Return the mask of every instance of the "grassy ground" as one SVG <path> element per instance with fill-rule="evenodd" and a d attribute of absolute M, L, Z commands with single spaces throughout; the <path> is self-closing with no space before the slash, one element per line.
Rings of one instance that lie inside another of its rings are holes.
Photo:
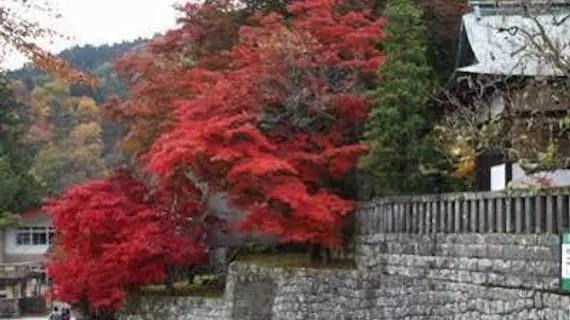
<path fill-rule="evenodd" d="M 151 285 L 140 288 L 140 292 L 142 295 L 157 296 L 191 296 L 211 298 L 217 298 L 223 296 L 223 289 L 215 288 L 208 284 L 202 284 L 204 280 L 209 280 L 214 277 L 210 275 L 197 276 L 192 284 L 187 281 L 181 281 L 173 284 L 174 292 L 169 292 L 164 284 Z"/>
<path fill-rule="evenodd" d="M 275 254 L 265 253 L 256 253 L 254 254 L 246 254 L 236 259 L 238 261 L 244 262 L 266 267 L 295 268 L 327 269 L 354 269 L 355 265 L 354 261 L 349 259 L 336 259 L 326 263 L 322 262 L 311 262 L 307 254 L 295 253 L 279 253 Z"/>

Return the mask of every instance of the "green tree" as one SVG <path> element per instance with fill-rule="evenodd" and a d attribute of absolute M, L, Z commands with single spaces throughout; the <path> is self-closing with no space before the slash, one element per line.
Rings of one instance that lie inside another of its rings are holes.
<path fill-rule="evenodd" d="M 26 157 L 22 147 L 18 142 L 19 138 L 22 133 L 22 126 L 16 112 L 19 106 L 17 101 L 14 99 L 11 86 L 1 73 L 0 76 L 0 230 L 14 226 L 19 223 L 19 213 L 36 208 L 39 204 L 45 190 L 38 184 L 28 172 L 31 164 Z"/>
<path fill-rule="evenodd" d="M 428 62 L 434 72 L 432 76 L 439 86 L 445 85 L 455 68 L 455 60 L 459 41 L 460 29 L 462 15 L 468 12 L 468 1 L 430 0 L 416 0 L 412 1 L 422 10 L 422 21 L 425 28 L 423 32 L 423 36 L 426 40 L 427 49 L 426 54 Z M 375 11 L 380 14 L 391 0 L 374 0 Z"/>
<path fill-rule="evenodd" d="M 426 135 L 431 131 L 432 116 L 424 105 L 431 92 L 433 75 L 427 59 L 427 47 L 422 19 L 422 11 L 413 0 L 388 0 L 382 14 L 388 21 L 386 29 L 387 39 L 383 48 L 387 58 L 380 71 L 381 80 L 371 94 L 375 103 L 370 113 L 368 126 L 365 133 L 365 140 L 370 149 L 369 153 L 361 159 L 360 167 L 373 175 L 375 194 L 380 195 L 424 192 L 447 191 L 448 185 L 445 177 L 439 174 L 439 170 L 430 170 L 437 164 L 440 157 L 435 148 L 430 147 L 426 142 Z"/>

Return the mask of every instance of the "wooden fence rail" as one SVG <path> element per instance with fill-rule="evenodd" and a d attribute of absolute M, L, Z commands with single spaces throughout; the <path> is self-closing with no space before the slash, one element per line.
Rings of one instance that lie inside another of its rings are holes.
<path fill-rule="evenodd" d="M 361 205 L 357 213 L 357 222 L 359 234 L 389 233 L 544 233 L 556 233 L 570 229 L 570 189 L 559 189 L 546 192 L 534 193 L 528 191 L 506 192 L 482 192 L 443 194 L 435 195 L 393 197 L 383 198 Z"/>

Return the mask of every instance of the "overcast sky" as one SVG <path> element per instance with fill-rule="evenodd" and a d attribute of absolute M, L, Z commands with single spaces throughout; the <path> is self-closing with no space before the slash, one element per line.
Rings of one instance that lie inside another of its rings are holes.
<path fill-rule="evenodd" d="M 114 43 L 126 40 L 132 40 L 139 37 L 150 37 L 158 32 L 162 32 L 176 25 L 176 11 L 172 8 L 173 4 L 184 2 L 183 0 L 48 0 L 51 6 L 63 16 L 58 20 L 47 20 L 49 25 L 53 25 L 56 30 L 61 31 L 73 39 L 70 41 L 61 39 L 52 44 L 41 43 L 46 48 L 55 53 L 73 45 Z M 21 66 L 25 61 L 24 57 L 19 54 L 10 54 L 1 65 L 6 68 L 16 68 Z"/>

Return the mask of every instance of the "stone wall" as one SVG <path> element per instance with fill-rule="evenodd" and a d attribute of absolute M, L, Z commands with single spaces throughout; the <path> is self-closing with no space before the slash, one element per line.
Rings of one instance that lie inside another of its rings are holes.
<path fill-rule="evenodd" d="M 393 319 L 568 319 L 570 296 L 558 293 L 559 241 L 557 235 L 450 234 L 416 235 L 412 234 L 378 234 L 357 237 L 355 246 L 356 270 L 324 270 L 268 268 L 238 263 L 230 267 L 225 296 L 219 300 L 191 298 L 151 302 L 148 305 L 168 304 L 167 313 L 160 319 L 230 320 L 350 320 Z"/>
<path fill-rule="evenodd" d="M 408 317 L 421 319 L 567 319 L 570 311 L 570 296 L 558 294 L 559 254 L 559 238 L 555 235 L 455 234 L 424 235 L 402 234 L 378 234 L 360 237 L 356 255 L 357 263 L 364 272 L 381 274 L 379 287 L 375 290 L 376 304 L 371 312 L 375 315 L 372 319 L 404 319 Z"/>
<path fill-rule="evenodd" d="M 275 274 L 264 272 L 249 272 L 245 270 L 234 272 L 235 276 L 233 285 L 234 289 L 231 314 L 235 318 L 240 315 L 242 318 L 256 320 L 270 319 L 272 314 L 272 307 L 274 303 L 278 289 L 277 284 L 278 280 Z M 255 302 L 256 307 L 252 309 L 252 302 Z"/>
<path fill-rule="evenodd" d="M 192 297 L 146 297 L 136 302 L 137 308 L 129 314 L 123 314 L 121 317 L 122 320 L 153 320 L 157 319 L 166 320 L 181 320 L 185 319 L 200 320 L 210 320 L 227 319 L 226 310 L 226 302 L 222 299 Z"/>
<path fill-rule="evenodd" d="M 263 281 L 263 286 L 257 286 L 266 289 L 270 286 L 274 287 L 273 299 L 268 306 L 264 305 L 267 301 L 259 300 L 247 295 L 238 295 L 238 290 L 228 299 L 231 304 L 249 306 L 250 311 L 243 309 L 234 309 L 230 319 L 281 320 L 302 320 L 317 319 L 321 320 L 362 319 L 370 319 L 369 314 L 370 306 L 373 302 L 368 294 L 372 288 L 376 286 L 374 281 L 365 273 L 359 270 L 332 270 L 298 269 L 265 268 L 248 265 L 238 264 L 232 266 L 231 274 L 241 281 L 230 283 L 231 287 L 255 279 Z M 259 313 L 252 317 L 251 309 L 265 309 L 263 316 Z"/>
<path fill-rule="evenodd" d="M 122 316 L 123 320 L 169 319 L 216 320 L 318 320 L 374 319 L 369 317 L 370 305 L 374 303 L 367 294 L 379 284 L 360 270 L 323 270 L 268 268 L 236 263 L 230 267 L 225 296 L 221 299 L 193 298 L 146 298 L 140 302 L 141 308 L 136 311 L 136 316 Z"/>

